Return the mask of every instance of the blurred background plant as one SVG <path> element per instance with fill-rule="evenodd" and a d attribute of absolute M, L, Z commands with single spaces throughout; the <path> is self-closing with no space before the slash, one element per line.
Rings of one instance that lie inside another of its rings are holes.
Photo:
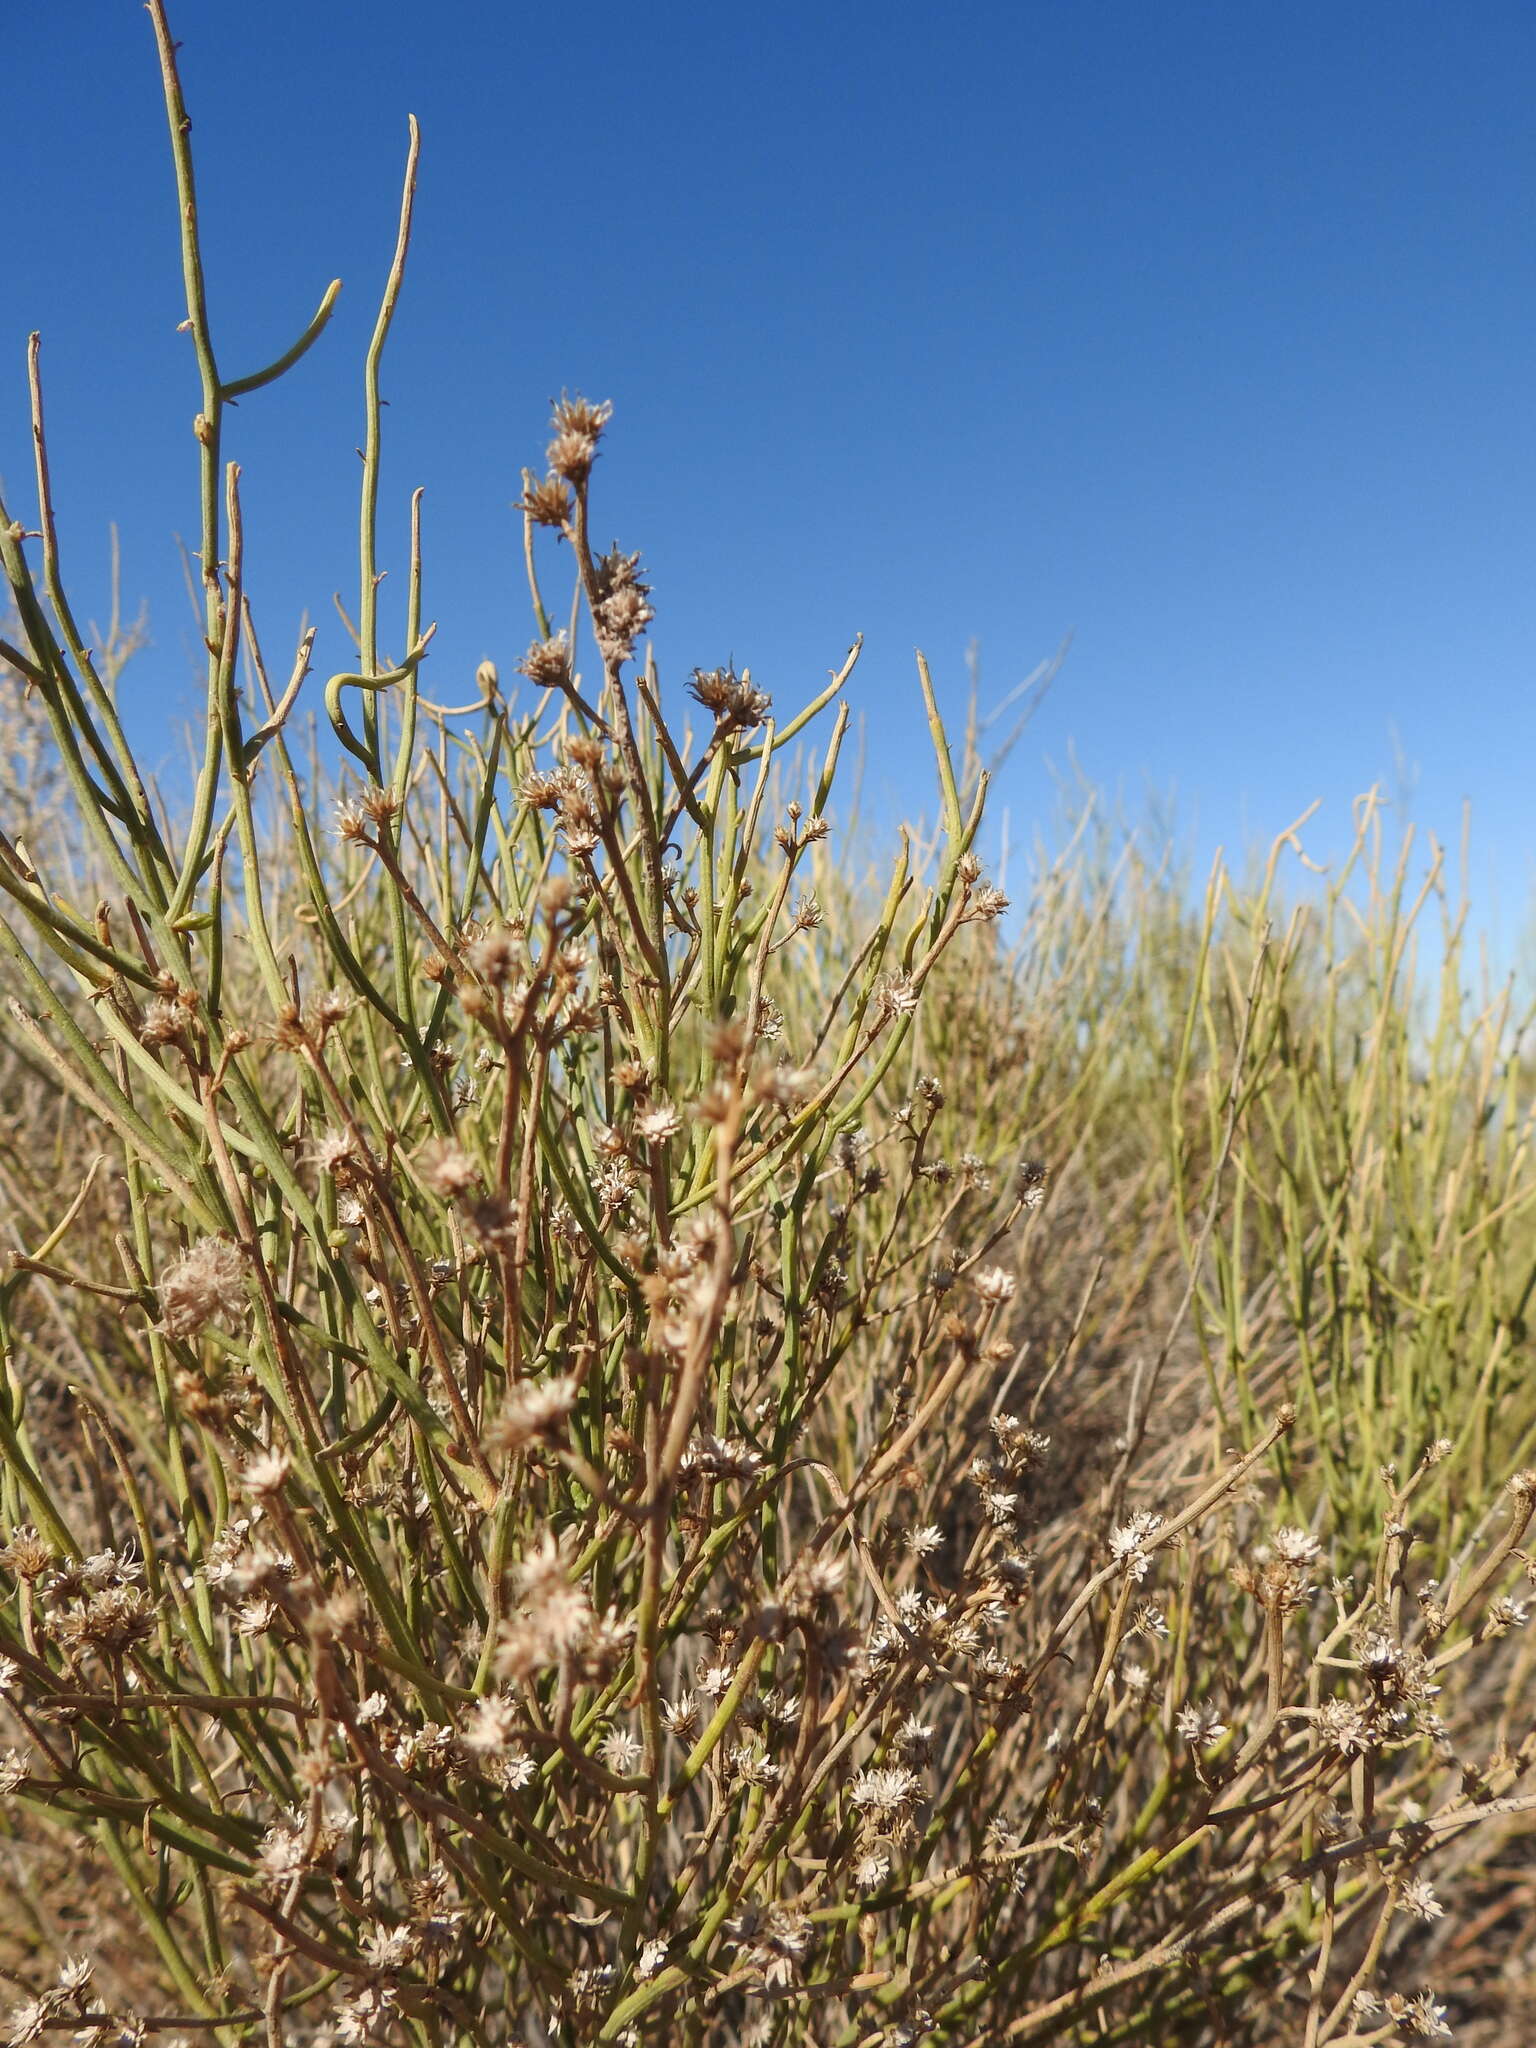
<path fill-rule="evenodd" d="M 181 206 L 188 320 L 203 384 L 196 434 L 208 724 L 191 802 L 169 807 L 141 772 L 115 712 L 133 629 L 78 630 L 58 552 L 35 337 L 36 528 L 0 513 L 12 602 L 1 849 L 6 1276 L 0 1282 L 0 1810 L 12 1880 L 0 1917 L 12 2036 L 340 2041 L 1331 2042 L 1516 2039 L 1530 1984 L 1525 1536 L 1532 1513 L 1530 1024 L 1507 993 L 1469 999 L 1464 905 L 1362 799 L 1351 862 L 1307 890 L 1285 884 L 1302 820 L 1251 876 L 1216 867 L 1201 897 L 1173 854 L 1084 803 L 1013 909 L 981 869 L 984 722 L 952 750 L 920 661 L 938 822 L 902 829 L 883 868 L 837 825 L 856 645 L 826 688 L 789 716 L 733 667 L 663 690 L 640 557 L 591 545 L 591 487 L 608 408 L 567 397 L 521 499 L 534 640 L 509 683 L 487 662 L 459 705 L 429 699 L 420 497 L 399 617 L 381 616 L 379 367 L 405 270 L 417 160 L 413 130 L 396 254 L 367 362 L 355 667 L 320 691 L 336 752 L 296 742 L 312 637 L 274 682 L 253 617 L 227 405 L 281 376 L 323 332 L 336 286 L 295 348 L 260 373 L 227 378 L 216 354 L 175 46 L 152 0 Z"/>

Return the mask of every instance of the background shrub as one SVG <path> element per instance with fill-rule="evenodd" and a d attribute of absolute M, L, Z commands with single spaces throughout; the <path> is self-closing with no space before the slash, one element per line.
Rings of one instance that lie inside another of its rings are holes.
<path fill-rule="evenodd" d="M 140 771 L 115 710 L 132 632 L 80 635 L 58 561 L 35 339 L 36 530 L 0 507 L 0 548 L 16 611 L 1 864 L 8 1274 L 0 1285 L 0 1786 L 13 1882 L 0 1922 L 13 2034 L 327 2041 L 1376 2042 L 1496 2029 L 1519 1999 L 1525 1901 L 1514 1843 L 1530 1807 L 1524 1542 L 1529 1523 L 1530 1100 L 1526 1018 L 1464 997 L 1460 908 L 1386 859 L 1370 799 L 1347 870 L 1292 908 L 1274 854 L 1250 880 L 1216 869 L 1204 894 L 1087 806 L 1012 912 L 976 855 L 988 777 L 972 743 L 952 751 L 921 662 L 938 823 L 904 829 L 883 872 L 834 829 L 854 651 L 826 690 L 789 717 L 734 669 L 663 691 L 640 558 L 590 545 L 589 508 L 608 408 L 565 398 L 522 497 L 535 638 L 510 684 L 486 663 L 467 706 L 425 696 L 419 517 L 394 647 L 377 605 L 378 371 L 409 242 L 414 143 L 396 258 L 369 356 L 356 666 L 320 691 L 346 772 L 294 753 L 313 636 L 274 683 L 252 622 L 226 405 L 279 376 L 325 325 L 263 373 L 228 378 L 215 356 L 175 51 L 155 0 L 197 362 L 207 744 L 190 803 L 168 808 Z M 573 567 L 571 626 L 555 632 L 543 585 Z M 1432 988 L 1416 976 L 1415 935 L 1438 912 Z"/>

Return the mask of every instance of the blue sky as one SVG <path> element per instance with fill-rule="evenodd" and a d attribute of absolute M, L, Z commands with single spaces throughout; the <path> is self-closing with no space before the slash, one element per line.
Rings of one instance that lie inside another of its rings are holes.
<path fill-rule="evenodd" d="M 273 666 L 283 669 L 303 612 L 322 623 L 321 674 L 345 661 L 329 594 L 353 595 L 362 359 L 391 247 L 409 111 L 424 130 L 415 250 L 385 370 L 387 637 L 399 644 L 408 492 L 425 485 L 431 695 L 462 701 L 480 657 L 510 669 L 530 636 L 511 499 L 544 446 L 547 399 L 567 387 L 616 405 L 596 494 L 598 534 L 642 549 L 654 577 L 664 681 L 735 657 L 785 706 L 814 690 L 864 631 L 854 702 L 868 722 L 868 794 L 878 810 L 925 804 L 931 784 L 911 650 L 922 645 L 958 714 L 972 639 L 995 697 L 1073 634 L 1064 672 L 997 790 L 1016 843 L 1051 809 L 1053 763 L 1123 793 L 1170 792 L 1202 851 L 1269 837 L 1317 797 L 1316 849 L 1340 843 L 1352 796 L 1378 778 L 1408 793 L 1418 823 L 1454 837 L 1469 799 L 1481 921 L 1509 941 L 1531 899 L 1536 643 L 1536 138 L 1529 116 L 1536 14 L 1527 4 L 1197 5 L 1065 0 L 1003 6 L 558 7 L 391 0 L 173 4 L 194 131 L 217 345 L 230 377 L 270 360 L 300 331 L 332 275 L 345 287 L 328 334 L 289 380 L 242 403 L 228 445 L 244 466 L 250 586 Z M 133 728 L 169 759 L 177 714 L 195 709 L 196 647 L 174 537 L 194 538 L 196 377 L 182 318 L 170 170 L 148 18 L 132 0 L 12 10 L 2 95 L 14 141 L 0 330 L 0 468 L 13 509 L 30 510 L 24 336 L 41 327 L 57 500 L 74 581 L 102 604 L 108 522 L 121 526 L 126 592 L 149 601 L 155 645 L 131 674 Z"/>

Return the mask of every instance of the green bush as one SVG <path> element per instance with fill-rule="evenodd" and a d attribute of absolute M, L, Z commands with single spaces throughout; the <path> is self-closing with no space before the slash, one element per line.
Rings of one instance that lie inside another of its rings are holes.
<path fill-rule="evenodd" d="M 987 779 L 970 746 L 955 760 L 921 663 L 939 826 L 907 832 L 878 887 L 831 832 L 851 669 L 783 722 L 746 672 L 696 671 L 682 703 L 638 650 L 652 615 L 639 557 L 590 547 L 589 496 L 608 409 L 566 399 L 522 499 L 535 637 L 510 690 L 486 663 L 467 708 L 425 697 L 419 520 L 397 659 L 377 611 L 378 372 L 409 243 L 415 136 L 396 260 L 369 355 L 356 668 L 323 686 L 325 716 L 362 778 L 296 762 L 290 741 L 314 636 L 275 689 L 251 620 L 227 403 L 283 374 L 327 320 L 264 373 L 227 379 L 212 346 L 185 114 L 164 10 L 152 0 L 182 208 L 187 310 L 203 386 L 198 439 L 208 720 L 201 774 L 178 821 L 142 776 L 115 709 L 122 631 L 93 659 L 67 601 L 50 503 L 36 341 L 37 533 L 0 508 L 0 548 L 20 625 L 0 649 L 18 682 L 1 851 L 8 1273 L 0 1286 L 0 1816 L 15 1879 L 0 1921 L 13 2038 L 490 2042 L 1389 2042 L 1449 2031 L 1418 1969 L 1443 1910 L 1431 1878 L 1530 1809 L 1520 1549 L 1536 1505 L 1525 1329 L 1533 1182 L 1521 1019 L 1466 1009 L 1451 916 L 1436 1017 L 1416 1014 L 1405 883 L 1340 877 L 1311 910 L 1282 911 L 1277 854 L 1252 888 L 1218 870 L 1201 913 L 1174 876 L 1086 818 L 1013 919 L 974 851 Z M 575 570 L 573 628 L 554 633 L 541 585 L 559 548 Z M 1359 863 L 1383 873 L 1365 810 Z"/>

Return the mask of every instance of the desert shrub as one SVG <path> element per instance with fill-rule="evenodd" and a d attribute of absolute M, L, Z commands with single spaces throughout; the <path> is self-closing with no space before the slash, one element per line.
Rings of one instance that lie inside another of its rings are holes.
<path fill-rule="evenodd" d="M 198 451 L 208 724 L 194 795 L 178 810 L 147 785 L 67 598 L 52 515 L 36 343 L 37 532 L 0 513 L 19 715 L 48 735 L 8 757 L 3 893 L 9 1271 L 0 1287 L 0 1812 L 15 1879 L 0 1916 L 13 2036 L 449 2042 L 1402 2041 L 1448 2030 L 1417 1966 L 1443 1912 L 1436 1873 L 1519 1823 L 1531 1748 L 1518 1588 L 1535 1497 L 1519 1383 L 1531 1177 L 1513 1018 L 1465 1013 L 1451 967 L 1431 1031 L 1404 996 L 1404 906 L 1334 888 L 1319 911 L 1282 915 L 1274 862 L 1252 887 L 1219 872 L 1204 904 L 1087 825 L 1009 923 L 976 851 L 987 776 L 948 742 L 923 668 L 938 825 L 906 832 L 879 887 L 831 831 L 853 656 L 806 708 L 782 719 L 748 673 L 714 668 L 664 692 L 639 557 L 590 545 L 592 480 L 608 409 L 567 398 L 522 500 L 535 637 L 511 685 L 486 663 L 468 707 L 425 696 L 419 517 L 395 656 L 386 651 L 376 552 L 380 363 L 407 253 L 415 139 L 396 258 L 370 354 L 355 665 L 320 693 L 352 772 L 340 782 L 291 744 L 313 640 L 274 688 L 246 594 L 238 467 L 224 458 L 227 403 L 279 376 L 325 324 L 266 372 L 227 378 L 214 349 L 175 47 L 152 0 L 184 222 L 187 310 L 202 383 Z M 574 567 L 573 626 L 558 634 L 542 593 L 554 559 Z"/>

